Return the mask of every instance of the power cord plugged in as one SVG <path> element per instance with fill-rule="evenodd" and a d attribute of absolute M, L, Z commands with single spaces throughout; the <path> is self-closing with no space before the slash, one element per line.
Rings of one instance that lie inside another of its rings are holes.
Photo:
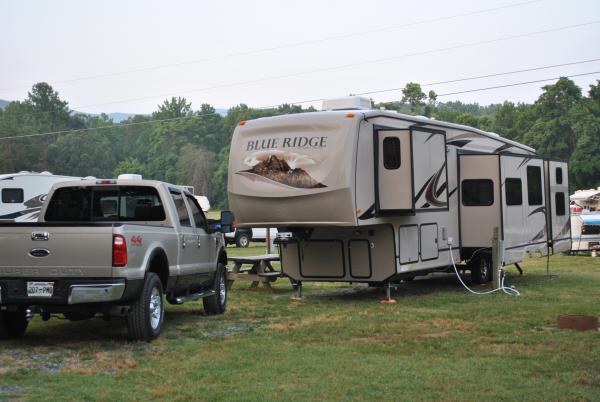
<path fill-rule="evenodd" d="M 477 295 L 486 295 L 501 291 L 509 295 L 514 296 L 520 296 L 520 292 L 513 286 L 507 287 L 504 283 L 505 278 L 504 271 L 501 269 L 499 274 L 501 279 L 500 287 L 489 291 L 483 292 L 478 292 L 473 290 L 466 285 L 459 273 L 455 263 L 451 245 L 452 238 L 449 237 L 448 240 L 449 250 L 452 263 L 455 273 L 463 287 L 471 293 Z"/>

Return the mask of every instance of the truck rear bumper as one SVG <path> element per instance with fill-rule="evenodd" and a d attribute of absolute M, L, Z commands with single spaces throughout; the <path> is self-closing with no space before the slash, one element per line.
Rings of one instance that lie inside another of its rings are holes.
<path fill-rule="evenodd" d="M 68 300 L 68 304 L 90 303 L 107 302 L 115 301 L 121 299 L 122 296 L 125 290 L 125 282 L 123 279 L 122 281 L 115 283 L 93 284 L 77 285 L 71 285 Z"/>
<path fill-rule="evenodd" d="M 51 296 L 43 297 L 28 296 L 27 283 L 33 281 L 39 282 L 41 279 L 17 279 L 1 278 L 0 283 L 0 305 L 64 305 L 100 304 L 107 303 L 117 304 L 129 302 L 136 299 L 139 295 L 143 286 L 143 280 L 107 279 L 47 279 L 41 280 L 53 284 L 53 291 Z"/>

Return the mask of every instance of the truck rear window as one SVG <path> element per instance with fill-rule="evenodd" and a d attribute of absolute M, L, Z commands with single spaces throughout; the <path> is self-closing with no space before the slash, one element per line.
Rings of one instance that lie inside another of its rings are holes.
<path fill-rule="evenodd" d="M 100 186 L 96 187 L 68 187 L 57 189 L 50 199 L 44 219 L 49 222 L 59 222 L 106 221 L 165 221 L 165 213 L 161 200 L 156 189 L 152 187 L 138 186 Z"/>

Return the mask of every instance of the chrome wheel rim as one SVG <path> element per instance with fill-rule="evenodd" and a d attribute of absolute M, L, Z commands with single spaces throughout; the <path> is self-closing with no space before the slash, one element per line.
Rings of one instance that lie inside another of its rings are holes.
<path fill-rule="evenodd" d="M 221 276 L 220 274 L 219 287 L 219 291 L 220 305 L 224 305 L 226 301 L 227 292 L 226 285 L 225 276 L 223 273 Z"/>
<path fill-rule="evenodd" d="M 241 237 L 240 240 L 240 244 L 242 247 L 246 247 L 248 245 L 249 241 L 247 237 Z"/>
<path fill-rule="evenodd" d="M 150 297 L 149 305 L 150 321 L 151 326 L 154 331 L 159 327 L 162 316 L 162 299 L 159 291 L 155 286 L 152 290 Z"/>
<path fill-rule="evenodd" d="M 481 277 L 483 280 L 487 279 L 488 275 L 488 272 L 489 268 L 488 263 L 486 259 L 481 259 L 480 269 L 480 273 Z"/>

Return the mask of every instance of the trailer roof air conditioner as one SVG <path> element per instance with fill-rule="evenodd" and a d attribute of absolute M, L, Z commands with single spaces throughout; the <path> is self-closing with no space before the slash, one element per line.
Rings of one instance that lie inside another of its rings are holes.
<path fill-rule="evenodd" d="M 372 108 L 372 101 L 368 98 L 356 96 L 349 96 L 347 97 L 325 100 L 323 101 L 322 110 L 368 110 Z"/>

